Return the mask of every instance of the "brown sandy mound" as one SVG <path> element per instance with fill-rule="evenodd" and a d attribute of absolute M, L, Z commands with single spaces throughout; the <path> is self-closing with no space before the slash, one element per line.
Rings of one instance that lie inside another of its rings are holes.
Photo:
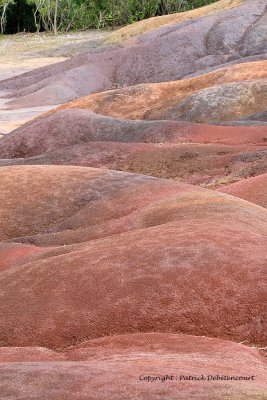
<path fill-rule="evenodd" d="M 3 400 L 11 398 L 17 400 L 24 396 L 28 399 L 40 400 L 45 397 L 53 400 L 74 399 L 81 400 L 85 398 L 107 400 L 111 398 L 122 400 L 126 399 L 133 400 L 141 398 L 145 400 L 152 399 L 226 400 L 230 397 L 242 400 L 263 398 L 267 388 L 266 375 L 266 362 L 255 349 L 251 349 L 243 345 L 221 340 L 193 336 L 149 333 L 110 337 L 90 341 L 83 346 L 61 355 L 69 362 L 60 361 L 60 355 L 54 352 L 38 348 L 30 349 L 25 347 L 23 359 L 23 349 L 2 349 L 0 353 L 0 371 Z M 197 381 L 192 381 L 192 375 L 201 379 Z M 233 380 L 233 376 L 247 378 Z M 48 362 L 53 356 L 56 361 Z M 220 380 L 217 375 L 224 378 Z"/>
<path fill-rule="evenodd" d="M 74 101 L 51 111 L 52 113 L 61 110 L 72 108 L 88 109 L 96 113 L 118 118 L 158 120 L 185 120 L 204 123 L 236 120 L 267 109 L 267 103 L 265 94 L 267 87 L 267 61 L 259 61 L 250 63 L 232 66 L 220 69 L 201 76 L 179 81 L 151 84 L 146 84 L 90 95 Z"/>
<path fill-rule="evenodd" d="M 1 217 L 2 223 L 0 235 L 1 240 L 49 232 L 52 239 L 55 233 L 66 230 L 73 230 L 82 229 L 82 234 L 88 228 L 92 235 L 109 235 L 108 225 L 112 229 L 120 231 L 133 227 L 128 218 L 137 211 L 141 209 L 151 202 L 186 191 L 195 191 L 199 190 L 185 185 L 143 176 L 99 169 L 76 167 L 46 166 L 21 166 L 0 168 L 1 204 L 6 206 L 1 208 Z M 134 203 L 129 205 L 129 199 L 132 195 Z"/>
<path fill-rule="evenodd" d="M 229 198 L 230 203 L 224 202 L 221 195 L 196 187 L 177 182 L 145 176 L 106 170 L 78 167 L 56 166 L 19 166 L 0 168 L 1 204 L 5 205 L 1 210 L 2 229 L 0 233 L 1 240 L 16 240 L 48 246 L 52 244 L 70 244 L 93 239 L 142 227 L 140 220 L 141 214 L 146 207 L 162 200 L 166 201 L 174 196 L 180 196 L 182 203 L 177 203 L 178 210 L 183 213 L 186 205 L 188 219 L 191 214 L 189 201 L 193 200 L 192 209 L 195 217 L 204 218 L 209 211 L 209 204 L 220 216 L 224 209 L 224 204 L 228 204 L 229 219 L 240 207 L 239 216 L 246 219 L 248 212 L 251 216 L 251 225 L 259 223 L 258 228 L 265 229 L 265 225 L 261 223 L 262 217 L 258 218 L 256 214 L 264 211 L 252 205 L 248 207 L 246 202 L 243 209 L 241 200 L 236 200 Z M 194 193 L 202 198 L 199 210 L 194 208 Z M 129 203 L 129 198 L 134 198 L 133 203 Z M 183 196 L 187 196 L 185 202 L 182 201 Z M 206 211 L 201 209 L 206 206 Z M 181 219 L 186 217 L 182 214 Z"/>
<path fill-rule="evenodd" d="M 113 44 L 120 43 L 135 36 L 157 29 L 169 24 L 176 23 L 180 23 L 188 21 L 211 14 L 217 12 L 224 11 L 241 5 L 245 0 L 221 0 L 203 7 L 191 10 L 186 12 L 178 13 L 155 17 L 140 21 L 127 26 L 120 29 L 110 34 L 106 40 L 107 43 L 111 43 Z"/>
<path fill-rule="evenodd" d="M 121 46 L 105 48 L 80 55 L 57 65 L 46 67 L 0 83 L 0 90 L 12 90 L 10 97 L 19 97 L 9 105 L 14 108 L 56 104 L 62 103 L 93 92 L 143 83 L 174 81 L 189 75 L 234 61 L 242 62 L 248 57 L 262 57 L 267 53 L 265 31 L 266 21 L 265 0 L 248 0 L 237 7 L 223 11 L 217 12 L 181 23 L 172 23 L 135 38 L 135 43 L 127 42 Z"/>
<path fill-rule="evenodd" d="M 207 187 L 216 187 L 241 180 L 267 172 L 267 146 L 231 146 L 215 144 L 196 144 L 188 143 L 178 144 L 167 144 L 107 142 L 86 142 L 74 145 L 66 146 L 39 156 L 31 157 L 7 159 L 0 160 L 0 166 L 23 165 L 63 165 L 86 166 L 96 168 L 106 168 L 155 176 L 162 178 L 174 178 L 188 183 L 200 185 Z M 22 151 L 26 153 L 26 145 Z"/>
<path fill-rule="evenodd" d="M 106 335 L 153 331 L 194 334 L 233 339 L 258 344 L 263 344 L 266 332 L 265 321 L 266 290 L 263 285 L 266 247 L 266 210 L 262 208 L 234 197 L 187 185 L 144 176 L 74 167 L 32 167 L 9 167 L 1 169 L 1 204 L 6 204 L 3 208 L 3 224 L 2 239 L 20 237 L 19 240 L 41 245 L 83 243 L 54 249 L 47 249 L 47 253 L 18 265 L 15 259 L 16 268 L 8 268 L 0 274 L 1 306 L 0 324 L 3 328 L 0 339 L 3 346 L 41 346 L 53 348 L 64 347 L 86 340 Z"/>
<path fill-rule="evenodd" d="M 267 172 L 267 147 L 263 150 L 254 146 L 246 147 L 235 146 L 207 145 L 181 144 L 183 145 L 165 145 L 155 146 L 146 150 L 133 152 L 127 157 L 126 153 L 124 160 L 112 160 L 110 167 L 122 170 L 165 178 L 169 178 L 178 179 L 184 182 L 211 187 L 219 186 L 228 182 L 233 182 L 257 175 Z M 43 156 L 42 163 L 47 159 Z"/>
<path fill-rule="evenodd" d="M 239 182 L 229 185 L 223 187 L 218 190 L 220 191 L 246 200 L 259 205 L 263 207 L 267 208 L 267 174 L 263 174 L 249 179 L 243 180 Z"/>

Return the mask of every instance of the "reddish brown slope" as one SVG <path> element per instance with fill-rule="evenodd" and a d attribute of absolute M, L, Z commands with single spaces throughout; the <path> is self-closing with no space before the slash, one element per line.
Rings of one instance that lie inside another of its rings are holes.
<path fill-rule="evenodd" d="M 59 167 L 32 166 L 2 168 L 1 193 L 4 212 L 2 237 L 44 245 L 84 242 L 80 244 L 47 250 L 46 254 L 18 266 L 17 260 L 14 268 L 9 268 L 0 274 L 1 306 L 0 323 L 3 328 L 1 334 L 1 343 L 6 346 L 28 346 L 65 347 L 85 340 L 107 335 L 150 331 L 161 332 L 185 333 L 233 339 L 250 343 L 263 344 L 266 332 L 265 321 L 266 292 L 264 278 L 266 262 L 266 210 L 243 200 L 188 185 L 147 177 L 122 173 L 71 167 Z"/>
<path fill-rule="evenodd" d="M 189 192 L 198 192 L 200 189 L 189 186 L 185 184 L 170 182 L 151 177 L 146 177 L 141 175 L 127 174 L 109 170 L 77 167 L 51 166 L 20 166 L 0 168 L 0 187 L 1 217 L 2 223 L 0 233 L 0 239 L 5 240 L 23 237 L 27 235 L 35 236 L 46 233 L 52 241 L 65 243 L 64 238 L 69 243 L 108 235 L 112 233 L 119 233 L 130 229 L 134 229 L 140 213 L 148 204 L 176 195 Z M 57 236 L 62 235 L 61 241 Z M 134 200 L 129 203 L 129 198 Z"/>
<path fill-rule="evenodd" d="M 215 339 L 182 335 L 162 334 L 138 334 L 134 335 L 108 337 L 88 342 L 81 347 L 77 347 L 60 355 L 44 349 L 1 349 L 0 354 L 0 359 L 6 363 L 0 365 L 1 386 L 2 398 L 18 400 L 24 395 L 28 399 L 41 400 L 45 397 L 53 400 L 70 399 L 82 400 L 86 398 L 107 400 L 111 398 L 122 400 L 126 399 L 133 400 L 141 398 L 145 400 L 167 398 L 165 399 L 212 400 L 226 400 L 230 398 L 244 400 L 252 400 L 263 399 L 267 388 L 266 375 L 266 363 L 256 350 L 242 345 Z M 248 380 L 218 380 L 217 375 L 226 379 L 226 376 L 246 377 Z M 193 376 L 201 378 L 203 373 L 205 380 L 191 381 L 184 378 Z M 147 382 L 148 376 L 157 380 Z M 68 362 L 60 361 L 61 357 Z"/>
<path fill-rule="evenodd" d="M 171 178 L 192 184 L 204 185 L 206 187 L 217 187 L 227 183 L 237 181 L 267 172 L 267 146 L 236 146 L 197 144 L 153 144 L 109 142 L 87 142 L 49 152 L 41 156 L 26 158 L 0 160 L 0 166 L 19 165 L 77 165 L 98 168 L 106 168 L 137 173 L 165 178 Z"/>
<path fill-rule="evenodd" d="M 263 207 L 267 208 L 267 174 L 263 174 L 249 179 L 243 180 L 239 182 L 229 185 L 223 187 L 218 190 L 221 192 L 226 193 L 246 200 L 259 205 Z"/>
<path fill-rule="evenodd" d="M 42 255 L 48 251 L 46 249 L 31 245 L 15 243 L 0 243 L 0 272 L 11 267 L 27 263 L 39 258 Z"/>

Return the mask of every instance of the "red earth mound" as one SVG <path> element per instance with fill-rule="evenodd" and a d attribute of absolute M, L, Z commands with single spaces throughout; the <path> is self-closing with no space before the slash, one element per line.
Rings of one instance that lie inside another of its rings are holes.
<path fill-rule="evenodd" d="M 267 389 L 266 370 L 266 362 L 255 349 L 226 341 L 201 337 L 181 335 L 148 333 L 108 337 L 90 341 L 64 353 L 57 353 L 41 348 L 8 348 L 0 350 L 0 386 L 3 400 L 10 399 L 18 400 L 24 398 L 37 400 L 47 398 L 55 400 L 68 399 L 105 399 L 132 400 L 141 398 L 145 400 L 152 399 L 225 400 L 232 399 L 249 400 L 263 399 Z"/>
<path fill-rule="evenodd" d="M 170 200 L 175 196 L 185 197 L 185 203 L 177 203 L 176 207 L 181 207 L 181 213 L 186 204 L 187 218 L 191 216 L 190 201 L 193 200 L 192 209 L 195 217 L 206 218 L 209 211 L 209 204 L 213 207 L 215 212 L 221 213 L 224 209 L 224 196 L 218 193 L 174 181 L 169 181 L 147 176 L 91 168 L 59 166 L 13 166 L 0 169 L 0 180 L 1 210 L 2 228 L 0 232 L 0 240 L 13 240 L 39 244 L 47 246 L 52 245 L 71 244 L 98 238 L 135 229 L 141 228 L 140 219 L 143 212 L 147 207 L 164 200 L 168 209 Z M 231 202 L 227 205 L 229 215 L 235 215 L 237 208 L 240 217 L 245 218 L 249 210 L 251 214 L 251 224 L 257 226 L 261 218 L 257 221 L 258 208 L 240 200 L 226 197 Z M 194 196 L 201 196 L 200 208 L 197 213 L 194 204 Z M 204 214 L 202 208 L 206 208 Z"/>
<path fill-rule="evenodd" d="M 194 184 L 200 184 L 210 187 L 215 187 L 265 173 L 267 169 L 266 149 L 267 127 L 221 127 L 170 121 L 140 121 L 126 120 L 102 116 L 80 109 L 72 108 L 43 116 L 7 135 L 0 142 L 0 166 L 17 165 L 31 165 L 46 164 L 87 166 L 96 168 L 101 167 L 118 170 L 134 172 L 166 178 L 173 178 Z"/>
<path fill-rule="evenodd" d="M 267 146 L 267 126 L 236 127 L 228 126 L 216 126 L 197 124 L 179 121 L 165 121 L 127 120 L 99 115 L 83 109 L 71 108 L 42 116 L 26 124 L 5 136 L 0 142 L 0 158 L 27 158 L 43 154 L 64 148 L 64 152 L 69 150 L 71 146 L 95 142 L 146 143 L 216 143 L 232 145 L 249 144 Z"/>
<path fill-rule="evenodd" d="M 267 208 L 267 174 L 263 174 L 252 178 L 240 181 L 240 182 L 225 186 L 219 189 L 219 191 L 244 199 L 248 201 L 259 205 L 263 207 Z"/>
<path fill-rule="evenodd" d="M 237 63 L 246 61 L 246 57 L 255 57 L 261 59 L 266 52 L 266 42 L 264 33 L 264 27 L 266 23 L 265 0 L 247 0 L 237 7 L 195 18 L 184 22 L 170 23 L 150 32 L 138 36 L 122 45 L 108 48 L 104 47 L 78 56 L 59 64 L 39 69 L 21 76 L 9 79 L 0 83 L 0 90 L 13 90 L 11 97 L 19 97 L 10 103 L 13 108 L 57 104 L 97 91 L 149 82 L 156 82 L 173 81 L 215 66 L 220 66 L 233 61 Z M 258 92 L 258 86 L 243 89 Z"/>
<path fill-rule="evenodd" d="M 266 236 L 267 230 L 265 209 L 231 196 L 188 185 L 138 175 L 76 167 L 21 166 L 1 168 L 1 203 L 3 207 L 3 228 L 0 238 L 38 244 L 42 246 L 72 244 L 52 249 L 34 259 L 26 260 L 18 265 L 18 260 L 0 275 L 1 305 L 0 324 L 3 328 L 0 339 L 3 346 L 42 346 L 52 348 L 61 348 L 86 340 L 108 335 L 153 331 L 158 332 L 184 333 L 226 338 L 258 344 L 263 344 L 267 330 L 265 326 L 266 289 L 264 283 L 266 260 Z"/>

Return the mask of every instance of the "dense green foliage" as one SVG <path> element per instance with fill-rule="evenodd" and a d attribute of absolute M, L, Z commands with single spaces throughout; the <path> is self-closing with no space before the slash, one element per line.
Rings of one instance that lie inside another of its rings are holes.
<path fill-rule="evenodd" d="M 184 11 L 209 4 L 217 0 L 0 0 L 0 14 L 2 22 L 2 31 L 9 33 L 13 33 L 21 31 L 38 31 L 43 30 L 56 32 L 92 28 L 104 28 L 110 26 L 114 27 L 131 23 L 153 16 L 162 15 L 171 13 Z"/>
<path fill-rule="evenodd" d="M 99 26 L 123 25 L 135 22 L 149 17 L 177 12 L 184 11 L 205 5 L 215 2 L 215 0 L 125 0 L 87 0 L 88 9 L 90 10 L 90 15 L 88 23 L 92 22 L 95 27 Z"/>

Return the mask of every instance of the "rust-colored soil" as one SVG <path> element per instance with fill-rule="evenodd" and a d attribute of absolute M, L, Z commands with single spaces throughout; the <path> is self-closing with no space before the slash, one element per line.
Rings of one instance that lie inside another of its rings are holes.
<path fill-rule="evenodd" d="M 49 151 L 42 155 L 25 158 L 17 158 L 0 160 L 0 166 L 21 165 L 75 165 L 99 168 L 106 168 L 137 173 L 165 178 L 171 178 L 188 183 L 211 187 L 216 187 L 248 178 L 267 172 L 267 147 L 258 145 L 231 146 L 216 144 L 193 144 L 189 143 L 177 144 L 170 143 L 160 144 L 107 142 L 89 142 L 63 147 L 53 151 Z"/>
<path fill-rule="evenodd" d="M 2 243 L 0 246 L 0 252 L 1 256 L 0 263 L 0 272 L 11 267 L 22 264 L 27 263 L 32 261 L 47 251 L 46 249 L 31 245 L 16 243 Z"/>

